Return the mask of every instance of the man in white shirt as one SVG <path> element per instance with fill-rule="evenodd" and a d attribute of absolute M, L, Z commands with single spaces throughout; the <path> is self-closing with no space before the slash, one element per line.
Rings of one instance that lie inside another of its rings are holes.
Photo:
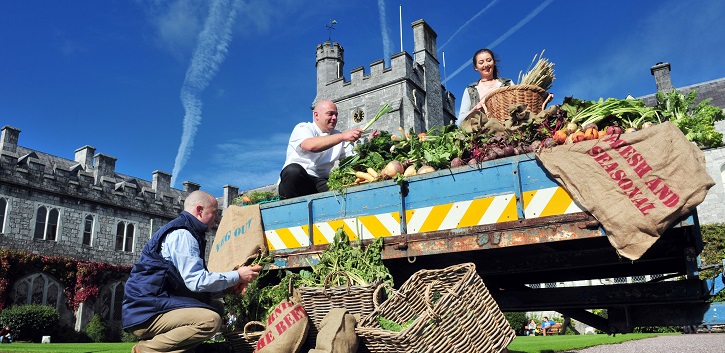
<path fill-rule="evenodd" d="M 362 129 L 356 128 L 343 132 L 334 129 L 337 123 L 338 113 L 336 105 L 332 101 L 324 100 L 317 103 L 313 111 L 313 122 L 304 122 L 297 125 L 292 132 L 288 144 L 285 163 L 281 172 L 278 188 L 279 194 L 282 198 L 290 198 L 328 191 L 327 181 L 331 170 L 337 161 L 345 157 L 346 153 L 343 143 L 357 141 L 363 133 Z"/>

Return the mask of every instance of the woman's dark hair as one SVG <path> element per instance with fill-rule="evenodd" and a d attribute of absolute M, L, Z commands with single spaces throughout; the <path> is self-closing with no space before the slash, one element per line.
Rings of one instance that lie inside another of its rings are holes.
<path fill-rule="evenodd" d="M 485 52 L 491 55 L 492 58 L 494 62 L 493 78 L 497 79 L 498 77 L 499 79 L 498 72 L 498 67 L 497 62 L 498 62 L 495 55 L 490 49 L 485 48 L 478 50 L 473 56 L 472 61 L 474 69 L 475 68 L 476 62 L 476 57 L 480 54 Z"/>

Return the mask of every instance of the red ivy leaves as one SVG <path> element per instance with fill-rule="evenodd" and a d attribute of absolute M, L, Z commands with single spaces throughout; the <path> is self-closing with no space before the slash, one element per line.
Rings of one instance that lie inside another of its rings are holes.
<path fill-rule="evenodd" d="M 64 287 L 64 292 L 68 300 L 66 305 L 76 311 L 81 303 L 98 296 L 100 288 L 104 285 L 126 277 L 130 272 L 131 266 L 117 266 L 105 263 L 89 262 L 68 258 L 52 257 L 6 249 L 1 249 L 0 254 L 0 309 L 5 308 L 8 295 L 9 284 L 28 274 L 36 272 L 44 272 L 50 274 L 59 280 Z"/>

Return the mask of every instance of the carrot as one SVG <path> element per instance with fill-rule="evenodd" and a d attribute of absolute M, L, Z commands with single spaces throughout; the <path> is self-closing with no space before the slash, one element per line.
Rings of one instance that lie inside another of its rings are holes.
<path fill-rule="evenodd" d="M 373 178 L 377 179 L 379 176 L 377 172 L 372 168 L 367 168 L 367 173 L 370 174 Z"/>

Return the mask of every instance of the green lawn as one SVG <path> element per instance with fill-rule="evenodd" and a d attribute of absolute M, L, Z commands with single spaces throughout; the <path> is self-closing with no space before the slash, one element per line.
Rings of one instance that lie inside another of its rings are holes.
<path fill-rule="evenodd" d="M 538 336 L 534 337 L 518 336 L 509 346 L 509 353 L 538 353 L 557 352 L 584 348 L 598 345 L 618 343 L 630 340 L 654 337 L 659 334 L 631 334 L 611 336 L 601 334 L 593 335 Z M 48 344 L 28 343 L 17 343 L 0 345 L 0 353 L 130 353 L 133 343 L 52 343 Z"/>

